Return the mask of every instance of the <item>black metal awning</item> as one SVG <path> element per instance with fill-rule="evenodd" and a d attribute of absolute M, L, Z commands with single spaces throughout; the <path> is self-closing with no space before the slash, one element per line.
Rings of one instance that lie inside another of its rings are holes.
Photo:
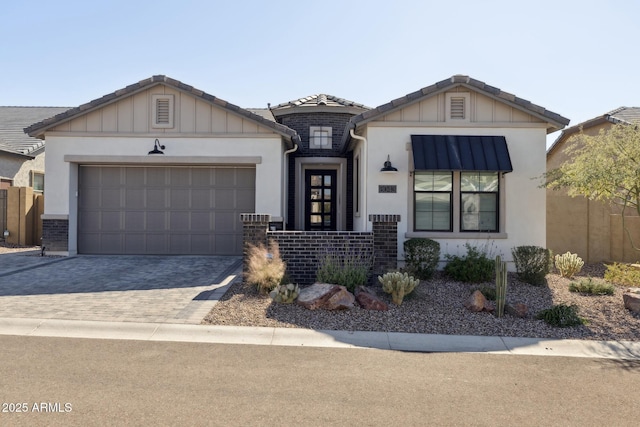
<path fill-rule="evenodd" d="M 505 137 L 501 136 L 473 136 L 431 135 L 411 135 L 414 164 L 414 170 L 443 170 L 466 171 L 485 171 L 512 172 L 513 170 Z"/>

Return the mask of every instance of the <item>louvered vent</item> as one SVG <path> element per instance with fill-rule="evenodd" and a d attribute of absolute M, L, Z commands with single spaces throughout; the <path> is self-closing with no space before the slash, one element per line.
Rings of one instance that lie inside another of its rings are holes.
<path fill-rule="evenodd" d="M 451 97 L 450 101 L 451 103 L 451 119 L 458 119 L 465 120 L 465 97 Z"/>
<path fill-rule="evenodd" d="M 170 124 L 170 103 L 169 99 L 157 99 L 156 112 L 156 124 Z"/>

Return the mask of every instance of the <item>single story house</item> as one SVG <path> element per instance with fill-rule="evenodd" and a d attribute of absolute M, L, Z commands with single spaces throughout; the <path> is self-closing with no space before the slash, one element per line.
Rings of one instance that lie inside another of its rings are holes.
<path fill-rule="evenodd" d="M 0 190 L 11 186 L 20 187 L 31 187 L 36 191 L 44 191 L 45 152 L 43 140 L 26 135 L 22 129 L 36 122 L 48 118 L 69 109 L 62 107 L 22 107 L 0 106 Z"/>
<path fill-rule="evenodd" d="M 545 192 L 534 179 L 545 172 L 546 134 L 566 127 L 569 120 L 532 103 L 467 76 L 457 75 L 375 108 L 325 94 L 314 95 L 260 110 L 244 109 L 165 76 L 155 76 L 28 127 L 24 132 L 47 141 L 48 196 L 45 201 L 43 243 L 51 250 L 71 254 L 80 253 L 241 254 L 242 248 L 241 213 L 268 214 L 272 229 L 371 232 L 370 215 L 392 215 L 398 219 L 396 245 L 401 259 L 403 242 L 409 237 L 428 237 L 439 241 L 444 253 L 456 252 L 467 243 L 495 244 L 494 250 L 510 259 L 510 248 L 521 245 L 546 245 L 545 214 Z"/>
<path fill-rule="evenodd" d="M 633 249 L 626 233 L 623 228 L 621 217 L 621 210 L 618 206 L 581 197 L 570 197 L 565 190 L 547 190 L 547 246 L 555 253 L 575 252 L 588 263 L 615 261 L 620 262 L 637 262 L 639 257 L 637 251 Z M 564 151 L 571 145 L 570 138 L 583 131 L 587 135 L 596 135 L 602 130 L 606 130 L 617 124 L 631 124 L 640 122 L 640 107 L 622 107 L 565 129 L 547 151 L 547 170 L 554 170 L 570 159 Z M 632 209 L 628 209 L 624 216 L 631 216 L 627 221 L 627 227 L 632 230 L 634 242 L 640 241 L 640 220 Z"/>

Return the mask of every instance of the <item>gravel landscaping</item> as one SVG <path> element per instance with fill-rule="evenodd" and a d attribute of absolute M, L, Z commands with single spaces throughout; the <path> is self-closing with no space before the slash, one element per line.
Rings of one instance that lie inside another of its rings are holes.
<path fill-rule="evenodd" d="M 253 286 L 242 283 L 233 284 L 219 302 L 203 320 L 203 324 L 297 328 L 307 328 L 321 330 L 377 331 L 464 335 L 600 340 L 625 340 L 640 341 L 640 316 L 633 314 L 624 308 L 622 294 L 627 287 L 617 286 L 613 296 L 593 296 L 570 292 L 568 288 L 571 281 L 556 274 L 547 275 L 547 286 L 537 287 L 519 281 L 513 272 L 508 275 L 507 304 L 525 303 L 530 312 L 525 319 L 507 315 L 500 319 L 488 312 L 472 313 L 463 306 L 473 290 L 487 284 L 468 284 L 451 281 L 441 271 L 431 280 L 421 282 L 414 292 L 406 297 L 401 307 L 394 306 L 389 295 L 383 293 L 380 285 L 374 285 L 373 289 L 390 307 L 388 311 L 369 311 L 358 307 L 345 311 L 308 310 L 296 304 L 276 304 L 267 296 L 260 295 Z M 587 325 L 564 328 L 553 327 L 535 318 L 536 313 L 555 304 L 578 305 L 580 317 L 586 319 Z M 602 278 L 606 267 L 602 264 L 586 265 L 576 279 L 583 277 Z"/>

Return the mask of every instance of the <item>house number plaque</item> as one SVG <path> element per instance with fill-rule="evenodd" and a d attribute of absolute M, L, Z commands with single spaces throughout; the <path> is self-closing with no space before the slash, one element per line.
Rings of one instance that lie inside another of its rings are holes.
<path fill-rule="evenodd" d="M 381 193 L 396 193 L 397 191 L 397 186 L 395 185 L 379 185 L 379 189 L 378 192 Z"/>

